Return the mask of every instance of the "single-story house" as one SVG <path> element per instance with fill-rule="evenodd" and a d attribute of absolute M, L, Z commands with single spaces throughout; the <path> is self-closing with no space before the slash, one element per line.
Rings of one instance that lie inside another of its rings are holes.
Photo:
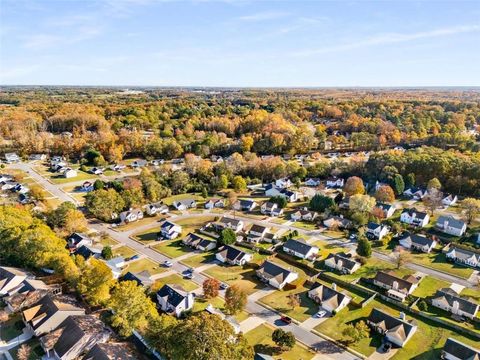
<path fill-rule="evenodd" d="M 379 224 L 372 222 L 367 223 L 366 236 L 372 239 L 380 240 L 385 236 L 388 234 L 389 230 L 387 226 L 380 224 Z"/>
<path fill-rule="evenodd" d="M 320 307 L 327 311 L 331 313 L 339 311 L 348 305 L 352 299 L 347 295 L 337 291 L 335 282 L 331 287 L 318 283 L 315 283 L 311 290 L 308 291 L 308 297 L 310 298 L 320 305 Z"/>
<path fill-rule="evenodd" d="M 384 203 L 380 202 L 377 202 L 375 207 L 381 209 L 383 213 L 383 217 L 386 219 L 390 218 L 394 214 L 396 209 L 394 205 Z"/>
<path fill-rule="evenodd" d="M 167 214 L 169 210 L 168 206 L 163 204 L 162 204 L 161 200 L 160 202 L 152 203 L 145 205 L 145 211 L 149 216 L 153 216 L 157 214 Z"/>
<path fill-rule="evenodd" d="M 246 199 L 239 199 L 234 205 L 235 210 L 239 210 L 248 212 L 253 210 L 258 205 L 255 201 Z"/>
<path fill-rule="evenodd" d="M 144 216 L 143 211 L 139 209 L 132 209 L 127 211 L 121 212 L 119 216 L 121 223 L 129 223 L 137 221 L 143 218 Z"/>
<path fill-rule="evenodd" d="M 283 251 L 287 253 L 302 259 L 310 260 L 314 260 L 319 252 L 319 248 L 308 244 L 303 240 L 289 239 L 284 243 L 283 247 Z"/>
<path fill-rule="evenodd" d="M 115 164 L 110 168 L 113 170 L 119 172 L 122 170 L 126 168 L 126 166 L 121 164 Z"/>
<path fill-rule="evenodd" d="M 447 259 L 466 265 L 474 267 L 480 267 L 480 253 L 465 249 L 456 247 L 451 247 L 446 253 L 445 255 Z"/>
<path fill-rule="evenodd" d="M 237 248 L 230 245 L 225 245 L 219 249 L 215 256 L 218 261 L 232 265 L 244 265 L 252 260 L 253 256 L 249 253 L 247 253 Z"/>
<path fill-rule="evenodd" d="M 262 214 L 276 217 L 282 215 L 284 210 L 277 205 L 279 204 L 267 201 L 262 204 L 260 209 Z"/>
<path fill-rule="evenodd" d="M 475 300 L 465 297 L 463 297 L 456 293 L 453 289 L 449 288 L 444 288 L 439 290 L 438 290 L 431 300 L 432 306 L 438 307 L 455 315 L 472 319 L 475 317 L 479 309 L 480 305 L 475 302 Z"/>
<path fill-rule="evenodd" d="M 277 195 L 283 197 L 289 202 L 296 202 L 300 198 L 300 194 L 296 191 L 289 190 L 285 188 L 283 189 L 281 189 L 279 195 Z"/>
<path fill-rule="evenodd" d="M 288 188 L 292 186 L 293 185 L 290 179 L 286 178 L 283 178 L 275 180 L 275 186 L 281 188 Z"/>
<path fill-rule="evenodd" d="M 418 285 L 418 281 L 415 277 L 411 276 L 407 276 L 403 278 L 399 278 L 392 272 L 379 271 L 373 279 L 373 282 L 375 285 L 388 290 L 387 295 L 392 298 L 399 301 L 404 301 L 407 296 L 412 293 L 416 289 Z"/>
<path fill-rule="evenodd" d="M 451 206 L 457 203 L 458 199 L 459 198 L 455 195 L 451 194 L 444 194 L 443 198 L 442 199 L 442 204 L 446 207 Z"/>
<path fill-rule="evenodd" d="M 82 246 L 86 245 L 88 246 L 92 246 L 93 242 L 93 240 L 87 235 L 83 233 L 79 233 L 75 232 L 70 235 L 67 239 L 67 246 L 71 253 L 73 253 L 79 248 Z"/>
<path fill-rule="evenodd" d="M 189 233 L 182 241 L 182 243 L 195 249 L 202 251 L 207 251 L 215 249 L 217 246 L 217 242 L 213 240 L 209 240 L 199 236 L 194 233 Z"/>
<path fill-rule="evenodd" d="M 37 161 L 39 160 L 41 161 L 46 160 L 47 157 L 46 154 L 42 154 L 41 153 L 37 154 L 33 154 L 29 155 L 29 160 L 33 161 Z"/>
<path fill-rule="evenodd" d="M 214 224 L 215 227 L 221 230 L 226 229 L 228 229 L 227 228 L 232 230 L 236 233 L 240 232 L 244 227 L 244 222 L 241 220 L 236 219 L 224 216 Z"/>
<path fill-rule="evenodd" d="M 294 281 L 298 279 L 298 273 L 285 268 L 271 261 L 267 260 L 255 271 L 260 280 L 264 282 L 269 284 L 269 285 L 278 289 L 282 289 L 285 285 Z"/>
<path fill-rule="evenodd" d="M 135 281 L 139 286 L 146 287 L 150 287 L 154 282 L 150 273 L 146 270 L 143 271 L 134 273 L 132 272 L 128 272 L 119 278 L 120 281 Z"/>
<path fill-rule="evenodd" d="M 148 165 L 148 161 L 143 159 L 140 159 L 136 160 L 131 163 L 131 167 L 133 168 L 137 168 L 146 167 Z"/>
<path fill-rule="evenodd" d="M 386 340 L 397 346 L 402 347 L 409 341 L 418 328 L 414 321 L 406 321 L 404 313 L 401 313 L 399 319 L 382 311 L 374 308 L 367 319 L 367 324 L 375 331 L 385 336 Z"/>
<path fill-rule="evenodd" d="M 204 206 L 206 209 L 223 208 L 225 207 L 225 200 L 223 199 L 211 199 L 207 201 Z"/>
<path fill-rule="evenodd" d="M 429 213 L 419 211 L 413 208 L 408 208 L 403 210 L 400 217 L 400 221 L 403 223 L 414 226 L 419 227 L 424 227 L 429 224 L 430 218 L 428 214 Z"/>
<path fill-rule="evenodd" d="M 104 169 L 102 168 L 96 167 L 94 167 L 90 169 L 90 173 L 93 174 L 98 175 L 102 175 L 104 173 Z"/>
<path fill-rule="evenodd" d="M 348 229 L 352 227 L 353 226 L 353 222 L 347 219 L 342 216 L 331 216 L 329 217 L 323 221 L 323 224 L 326 228 L 331 229 Z"/>
<path fill-rule="evenodd" d="M 290 215 L 290 219 L 293 221 L 301 221 L 299 220 L 307 221 L 311 221 L 315 220 L 318 216 L 318 212 L 308 210 L 307 208 L 297 210 Z"/>
<path fill-rule="evenodd" d="M 167 220 L 165 220 L 160 226 L 160 231 L 158 234 L 158 239 L 164 239 L 171 240 L 177 238 L 180 233 L 182 232 L 182 228 L 181 226 Z"/>
<path fill-rule="evenodd" d="M 326 186 L 329 188 L 343 188 L 344 186 L 345 180 L 342 178 L 341 178 L 334 176 L 335 177 L 331 177 L 326 180 Z"/>
<path fill-rule="evenodd" d="M 0 296 L 6 295 L 15 288 L 19 286 L 29 275 L 21 269 L 12 267 L 0 266 Z"/>
<path fill-rule="evenodd" d="M 162 159 L 155 159 L 151 161 L 151 164 L 154 166 L 159 166 L 163 164 L 164 164 L 164 160 Z"/>
<path fill-rule="evenodd" d="M 430 253 L 433 248 L 437 245 L 436 241 L 423 235 L 406 233 L 400 240 L 399 238 L 399 244 L 406 249 L 410 249 L 420 251 L 426 253 Z"/>
<path fill-rule="evenodd" d="M 79 247 L 78 246 L 75 252 L 76 255 L 81 255 L 84 259 L 88 260 L 91 257 L 98 259 L 102 256 L 102 249 L 97 248 L 90 245 L 83 245 Z"/>
<path fill-rule="evenodd" d="M 480 349 L 476 349 L 457 340 L 449 337 L 446 341 L 441 354 L 441 359 L 450 360 L 480 360 Z"/>
<path fill-rule="evenodd" d="M 321 181 L 320 179 L 316 178 L 309 178 L 305 181 L 305 185 L 308 186 L 316 187 L 320 185 Z"/>
<path fill-rule="evenodd" d="M 423 199 L 427 194 L 427 190 L 422 188 L 414 187 L 413 187 L 406 189 L 403 193 L 403 195 L 407 197 L 418 201 L 419 200 Z"/>
<path fill-rule="evenodd" d="M 196 201 L 193 199 L 184 199 L 180 200 L 174 201 L 172 205 L 173 205 L 175 209 L 180 211 L 184 211 L 190 208 L 195 208 L 197 205 Z"/>
<path fill-rule="evenodd" d="M 125 260 L 122 256 L 118 256 L 109 260 L 105 261 L 105 264 L 111 269 L 113 278 L 117 280 L 120 276 L 125 266 Z"/>
<path fill-rule="evenodd" d="M 165 284 L 156 294 L 158 303 L 161 310 L 168 313 L 171 313 L 178 317 L 184 312 L 189 310 L 193 308 L 194 304 L 194 297 L 191 292 L 187 292 L 181 288 L 171 285 Z"/>
<path fill-rule="evenodd" d="M 77 176 L 78 175 L 77 171 L 71 168 L 64 168 L 66 169 L 62 170 L 62 176 L 65 178 L 72 178 Z"/>
<path fill-rule="evenodd" d="M 14 153 L 5 153 L 4 156 L 5 162 L 9 164 L 15 163 L 20 161 L 20 158 L 18 154 Z"/>
<path fill-rule="evenodd" d="M 463 221 L 457 219 L 452 216 L 447 216 L 441 215 L 437 220 L 436 224 L 436 228 L 440 231 L 450 235 L 457 236 L 463 236 L 467 228 L 467 224 Z"/>
<path fill-rule="evenodd" d="M 324 265 L 330 268 L 338 271 L 344 274 L 352 274 L 360 268 L 361 264 L 351 258 L 351 255 L 343 253 L 330 253 L 324 262 Z"/>

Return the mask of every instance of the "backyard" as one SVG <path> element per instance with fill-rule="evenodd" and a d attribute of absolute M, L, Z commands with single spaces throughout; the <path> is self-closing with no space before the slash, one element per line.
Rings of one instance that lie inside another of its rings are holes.
<path fill-rule="evenodd" d="M 256 275 L 255 270 L 247 266 L 246 267 L 238 266 L 227 266 L 219 265 L 207 269 L 204 273 L 218 280 L 226 283 L 230 285 L 237 285 L 249 294 L 251 294 L 265 287 L 257 278 Z"/>

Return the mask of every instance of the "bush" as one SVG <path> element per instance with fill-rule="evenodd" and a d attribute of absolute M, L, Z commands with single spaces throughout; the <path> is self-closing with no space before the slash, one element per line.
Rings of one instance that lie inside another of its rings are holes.
<path fill-rule="evenodd" d="M 420 299 L 417 303 L 417 307 L 418 307 L 420 311 L 427 311 L 428 307 L 428 306 L 427 302 L 423 299 Z"/>

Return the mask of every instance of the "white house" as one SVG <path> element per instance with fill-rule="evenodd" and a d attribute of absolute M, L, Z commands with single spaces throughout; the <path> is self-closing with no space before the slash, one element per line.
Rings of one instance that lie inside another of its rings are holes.
<path fill-rule="evenodd" d="M 4 156 L 5 162 L 9 164 L 15 163 L 20 161 L 20 158 L 18 154 L 14 153 L 5 153 Z"/>
<path fill-rule="evenodd" d="M 321 308 L 331 313 L 340 311 L 348 305 L 352 299 L 347 295 L 337 291 L 336 285 L 334 282 L 331 287 L 319 283 L 315 283 L 311 290 L 308 291 L 308 297 L 320 305 Z"/>
<path fill-rule="evenodd" d="M 167 214 L 169 210 L 168 206 L 161 203 L 162 202 L 159 202 L 155 203 L 148 204 L 143 208 L 145 208 L 145 212 L 150 216 L 154 216 L 157 214 Z"/>
<path fill-rule="evenodd" d="M 308 186 L 316 187 L 320 185 L 321 182 L 320 179 L 316 178 L 309 178 L 305 181 L 305 185 Z"/>
<path fill-rule="evenodd" d="M 476 360 L 480 359 L 480 350 L 472 347 L 452 338 L 448 338 L 442 350 L 441 359 L 450 360 L 463 360 L 467 359 L 472 360 Z"/>
<path fill-rule="evenodd" d="M 361 267 L 360 263 L 352 259 L 350 255 L 343 253 L 330 253 L 324 262 L 324 265 L 329 268 L 338 271 L 343 274 L 352 274 L 356 271 Z"/>
<path fill-rule="evenodd" d="M 438 244 L 435 240 L 428 238 L 422 235 L 415 234 L 411 234 L 407 233 L 399 240 L 399 244 L 406 249 L 410 249 L 420 251 L 426 253 L 430 253 L 431 251 Z"/>
<path fill-rule="evenodd" d="M 102 168 L 96 167 L 94 167 L 90 169 L 90 173 L 96 175 L 102 175 L 104 173 L 104 169 Z"/>
<path fill-rule="evenodd" d="M 73 232 L 67 239 L 67 246 L 72 253 L 82 246 L 92 246 L 93 244 L 93 240 L 87 235 L 83 233 Z"/>
<path fill-rule="evenodd" d="M 288 188 L 292 186 L 292 183 L 290 179 L 286 178 L 280 178 L 282 179 L 277 179 L 274 184 L 275 184 L 276 187 L 281 188 Z"/>
<path fill-rule="evenodd" d="M 455 195 L 451 194 L 446 194 L 443 196 L 442 203 L 445 207 L 451 206 L 457 203 L 458 199 L 459 198 Z"/>
<path fill-rule="evenodd" d="M 226 245 L 219 249 L 220 250 L 216 254 L 216 258 L 218 261 L 232 265 L 244 265 L 252 260 L 253 256 L 249 253 L 247 253 L 234 247 L 229 245 Z"/>
<path fill-rule="evenodd" d="M 123 257 L 119 256 L 111 259 L 105 262 L 107 266 L 111 269 L 113 278 L 115 279 L 119 278 L 122 272 L 125 265 L 125 260 Z"/>
<path fill-rule="evenodd" d="M 315 259 L 319 251 L 318 247 L 307 244 L 303 239 L 301 240 L 289 239 L 284 243 L 283 247 L 283 251 L 287 253 L 302 259 L 311 260 Z"/>
<path fill-rule="evenodd" d="M 240 232 L 244 227 L 244 222 L 241 220 L 236 219 L 224 216 L 218 221 L 214 224 L 215 227 L 222 230 L 227 228 L 232 230 L 236 233 Z"/>
<path fill-rule="evenodd" d="M 381 209 L 383 213 L 383 217 L 386 219 L 390 218 L 394 214 L 396 209 L 394 205 L 378 202 L 377 202 L 375 207 Z"/>
<path fill-rule="evenodd" d="M 172 205 L 178 210 L 180 211 L 184 211 L 190 208 L 195 208 L 197 205 L 195 200 L 193 199 L 184 199 L 180 200 L 174 201 Z"/>
<path fill-rule="evenodd" d="M 160 229 L 158 236 L 159 239 L 166 239 L 171 240 L 177 238 L 180 233 L 182 232 L 182 228 L 181 226 L 167 220 L 161 224 Z"/>
<path fill-rule="evenodd" d="M 416 289 L 418 285 L 418 281 L 415 277 L 411 276 L 407 276 L 403 278 L 396 277 L 393 272 L 389 272 L 379 271 L 373 279 L 373 283 L 378 286 L 387 290 L 387 295 L 392 298 L 399 301 L 404 301 L 408 295 L 412 293 Z"/>
<path fill-rule="evenodd" d="M 326 182 L 326 186 L 329 188 L 343 188 L 345 182 L 343 178 L 335 177 L 329 177 Z"/>
<path fill-rule="evenodd" d="M 460 248 L 451 247 L 445 254 L 446 258 L 452 261 L 473 267 L 480 267 L 480 253 Z"/>
<path fill-rule="evenodd" d="M 388 234 L 389 230 L 387 226 L 380 224 L 375 223 L 370 221 L 367 225 L 366 233 L 367 237 L 374 239 L 380 240 L 385 236 Z"/>
<path fill-rule="evenodd" d="M 257 203 L 255 201 L 246 199 L 239 199 L 234 205 L 235 210 L 239 210 L 249 212 L 249 211 L 253 211 L 253 209 L 257 207 Z"/>
<path fill-rule="evenodd" d="M 269 285 L 278 289 L 282 289 L 285 285 L 293 282 L 298 279 L 298 273 L 282 267 L 275 263 L 267 260 L 255 271 L 260 280 L 264 282 L 269 284 Z"/>
<path fill-rule="evenodd" d="M 277 203 L 275 203 L 267 201 L 262 204 L 260 210 L 262 214 L 275 217 L 279 216 L 283 214 L 283 209 L 280 208 Z"/>
<path fill-rule="evenodd" d="M 194 233 L 189 233 L 182 241 L 182 243 L 195 249 L 202 251 L 209 251 L 215 249 L 217 246 L 217 242 L 213 240 L 209 240 L 201 237 L 197 235 Z"/>
<path fill-rule="evenodd" d="M 410 209 L 404 209 L 401 214 L 400 219 L 401 222 L 410 225 L 418 227 L 424 227 L 429 224 L 430 218 L 428 214 L 429 213 L 423 212 L 417 211 L 417 210 L 413 208 L 408 208 Z"/>
<path fill-rule="evenodd" d="M 460 220 L 456 219 L 452 216 L 442 216 L 437 219 L 436 226 L 437 229 L 447 234 L 455 236 L 463 236 L 467 228 L 467 224 Z"/>
<path fill-rule="evenodd" d="M 194 297 L 192 293 L 185 291 L 179 287 L 169 285 L 165 284 L 156 294 L 158 303 L 161 310 L 168 313 L 175 315 L 177 317 L 181 316 L 183 312 L 187 311 L 193 308 L 194 304 Z"/>
<path fill-rule="evenodd" d="M 478 312 L 480 305 L 474 302 L 474 300 L 464 297 L 459 296 L 453 289 L 449 288 L 444 288 L 437 291 L 433 298 L 431 302 L 433 306 L 440 308 L 455 315 L 472 319 L 474 318 Z"/>
<path fill-rule="evenodd" d="M 18 268 L 8 267 L 2 266 L 0 269 L 0 296 L 6 295 L 13 289 L 20 285 L 23 281 L 27 279 L 28 274 L 22 270 Z"/>
<path fill-rule="evenodd" d="M 290 215 L 290 219 L 293 221 L 301 221 L 299 220 L 308 221 L 313 221 L 318 217 L 318 213 L 314 211 L 310 211 L 306 208 L 305 208 L 297 210 Z"/>
<path fill-rule="evenodd" d="M 397 318 L 375 308 L 374 307 L 366 323 L 375 331 L 380 334 L 385 336 L 385 339 L 395 345 L 402 347 L 412 338 L 417 329 L 417 325 L 412 321 L 406 321 L 405 316 L 403 313 Z"/>
<path fill-rule="evenodd" d="M 128 223 L 137 221 L 143 218 L 144 217 L 143 212 L 142 210 L 138 209 L 130 209 L 132 210 L 125 211 L 121 213 L 119 215 L 121 223 Z"/>
<path fill-rule="evenodd" d="M 210 199 L 204 204 L 205 209 L 224 208 L 225 206 L 225 201 L 222 199 Z"/>
<path fill-rule="evenodd" d="M 403 193 L 403 195 L 410 198 L 418 201 L 419 200 L 423 199 L 427 194 L 427 190 L 425 189 L 414 187 L 413 187 L 406 189 Z"/>
<path fill-rule="evenodd" d="M 72 178 L 77 176 L 78 175 L 77 171 L 71 168 L 67 168 L 62 171 L 62 176 L 66 178 Z"/>

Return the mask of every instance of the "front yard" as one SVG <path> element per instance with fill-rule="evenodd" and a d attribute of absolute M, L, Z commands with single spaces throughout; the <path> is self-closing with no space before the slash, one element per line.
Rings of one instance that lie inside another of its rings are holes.
<path fill-rule="evenodd" d="M 192 291 L 198 288 L 199 286 L 191 280 L 185 279 L 181 276 L 177 274 L 173 274 L 168 276 L 162 277 L 155 281 L 151 288 L 151 291 L 154 292 L 158 291 L 162 286 L 166 284 L 171 285 L 177 285 L 184 289 L 186 291 Z"/>
<path fill-rule="evenodd" d="M 204 273 L 218 280 L 226 283 L 230 285 L 237 285 L 249 294 L 251 294 L 266 286 L 258 280 L 256 276 L 255 270 L 249 267 L 235 266 L 227 266 L 219 265 L 207 269 Z"/>
<path fill-rule="evenodd" d="M 181 261 L 184 265 L 194 268 L 197 268 L 212 262 L 215 258 L 215 254 L 211 252 L 204 252 L 206 253 L 201 253 L 187 258 Z"/>
<path fill-rule="evenodd" d="M 157 251 L 164 255 L 168 256 L 170 258 L 175 258 L 192 252 L 192 249 L 184 245 L 181 240 L 175 240 L 161 241 L 156 245 L 155 244 L 152 248 Z"/>
<path fill-rule="evenodd" d="M 445 254 L 441 253 L 432 253 L 428 254 L 420 253 L 412 254 L 412 262 L 441 271 L 463 278 L 468 279 L 471 275 L 473 273 L 473 269 L 455 263 L 447 262 Z"/>
<path fill-rule="evenodd" d="M 166 271 L 166 269 L 149 259 L 145 258 L 138 260 L 128 263 L 128 264 L 124 270 L 124 273 L 129 272 L 136 273 L 144 271 L 147 271 L 152 275 L 158 274 Z"/>
<path fill-rule="evenodd" d="M 137 254 L 133 249 L 127 246 L 121 246 L 121 247 L 114 249 L 113 248 L 113 253 L 114 257 L 116 257 L 120 256 L 126 259 L 127 258 L 131 257 Z"/>
<path fill-rule="evenodd" d="M 20 314 L 16 314 L 10 316 L 8 320 L 0 326 L 0 339 L 6 342 L 8 342 L 12 340 L 18 336 L 22 334 L 22 331 L 25 326 L 23 322 Z"/>

